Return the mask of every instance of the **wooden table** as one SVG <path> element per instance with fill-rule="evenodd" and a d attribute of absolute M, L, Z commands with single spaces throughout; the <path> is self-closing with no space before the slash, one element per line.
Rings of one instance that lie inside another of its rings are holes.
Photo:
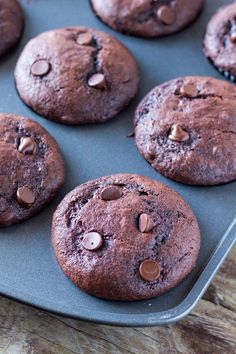
<path fill-rule="evenodd" d="M 232 354 L 236 353 L 236 246 L 218 274 L 202 300 L 191 314 L 179 323 L 152 328 L 123 328 L 103 326 L 64 318 L 14 302 L 0 296 L 0 353 L 13 354 L 23 353 L 38 354 L 62 354 L 81 353 L 88 354 L 92 353 L 113 354 L 172 354 L 176 353 L 193 354 Z"/>

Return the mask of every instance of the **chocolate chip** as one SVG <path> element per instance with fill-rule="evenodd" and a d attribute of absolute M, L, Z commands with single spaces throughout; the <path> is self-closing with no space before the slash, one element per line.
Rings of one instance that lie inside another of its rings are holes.
<path fill-rule="evenodd" d="M 149 150 L 147 153 L 147 156 L 148 160 L 152 161 L 155 160 L 156 156 L 155 152 L 152 150 L 153 151 Z"/>
<path fill-rule="evenodd" d="M 29 137 L 21 137 L 19 147 L 18 146 L 18 151 L 24 154 L 35 154 L 37 149 L 37 146 L 35 140 Z"/>
<path fill-rule="evenodd" d="M 212 153 L 215 155 L 218 151 L 218 147 L 216 146 L 215 145 L 212 149 Z"/>
<path fill-rule="evenodd" d="M 106 85 L 105 75 L 104 77 L 104 75 L 100 73 L 97 73 L 93 75 L 88 79 L 88 85 L 93 88 L 100 89 L 105 89 Z"/>
<path fill-rule="evenodd" d="M 101 198 L 105 201 L 109 201 L 118 199 L 122 196 L 122 192 L 120 188 L 116 186 L 108 186 L 103 189 L 101 193 Z"/>
<path fill-rule="evenodd" d="M 183 142 L 188 140 L 189 138 L 189 133 L 183 129 L 182 128 L 179 124 L 176 124 L 172 126 L 171 131 L 168 137 L 168 139 L 169 139 L 176 142 Z"/>
<path fill-rule="evenodd" d="M 133 131 L 127 134 L 128 139 L 129 138 L 135 137 L 135 132 Z"/>
<path fill-rule="evenodd" d="M 144 213 L 139 216 L 139 229 L 141 233 L 147 233 L 151 231 L 154 227 L 155 225 L 151 217 L 147 214 Z"/>
<path fill-rule="evenodd" d="M 157 16 L 158 18 L 163 24 L 168 25 L 172 25 L 176 20 L 176 13 L 174 9 L 173 10 L 170 6 L 162 5 L 157 11 Z"/>
<path fill-rule="evenodd" d="M 51 69 L 51 65 L 50 64 L 47 60 L 43 59 L 41 59 L 36 61 L 35 61 L 31 67 L 31 72 L 34 76 L 38 76 L 41 77 L 47 75 Z"/>
<path fill-rule="evenodd" d="M 231 42 L 235 44 L 236 44 L 236 32 L 233 32 L 230 37 Z"/>
<path fill-rule="evenodd" d="M 17 193 L 17 199 L 19 203 L 20 204 L 24 206 L 29 206 L 34 203 L 35 199 L 35 196 L 31 189 L 29 189 L 29 188 L 25 186 L 23 187 L 18 188 Z"/>
<path fill-rule="evenodd" d="M 197 96 L 198 94 L 198 90 L 194 84 L 185 84 L 187 85 L 183 85 L 180 89 L 180 95 L 185 96 L 183 97 L 188 97 L 192 98 Z"/>
<path fill-rule="evenodd" d="M 139 269 L 139 273 L 143 280 L 150 282 L 157 280 L 160 276 L 161 269 L 159 265 L 156 261 L 152 260 L 144 260 L 140 265 Z"/>
<path fill-rule="evenodd" d="M 82 242 L 82 246 L 87 250 L 91 251 L 95 251 L 99 249 L 103 244 L 103 237 L 97 232 L 90 232 L 85 235 L 83 240 Z"/>
<path fill-rule="evenodd" d="M 82 33 L 78 35 L 77 39 L 77 43 L 80 45 L 90 45 L 92 43 L 93 39 L 93 37 L 91 33 L 87 32 L 86 33 Z"/>
<path fill-rule="evenodd" d="M 14 219 L 14 214 L 10 211 L 2 211 L 4 212 L 0 212 L 0 225 L 3 226 L 9 226 L 11 224 L 13 217 Z"/>

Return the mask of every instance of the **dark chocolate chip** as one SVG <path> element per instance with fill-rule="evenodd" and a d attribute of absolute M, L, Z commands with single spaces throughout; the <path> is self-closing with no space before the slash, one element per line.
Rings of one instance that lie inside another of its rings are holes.
<path fill-rule="evenodd" d="M 22 137 L 20 140 L 20 145 L 19 143 L 18 151 L 24 154 L 35 154 L 37 149 L 37 146 L 35 140 L 29 137 Z"/>
<path fill-rule="evenodd" d="M 83 240 L 82 242 L 82 246 L 87 250 L 91 251 L 95 251 L 102 247 L 103 243 L 103 237 L 97 232 L 90 232 L 85 235 Z"/>
<path fill-rule="evenodd" d="M 197 87 L 193 84 L 185 84 L 187 85 L 183 85 L 180 89 L 180 95 L 185 96 L 183 97 L 188 97 L 192 98 L 197 96 L 199 91 L 198 91 Z"/>
<path fill-rule="evenodd" d="M 108 186 L 103 189 L 101 193 L 101 198 L 105 201 L 109 201 L 118 199 L 122 196 L 122 192 L 120 188 L 116 186 Z"/>
<path fill-rule="evenodd" d="M 151 217 L 147 214 L 144 213 L 139 216 L 139 229 L 141 233 L 148 233 L 153 229 L 155 225 Z"/>
<path fill-rule="evenodd" d="M 21 204 L 23 206 L 29 206 L 33 204 L 35 200 L 35 196 L 32 190 L 25 186 L 18 188 L 17 193 L 17 199 L 20 205 Z"/>
<path fill-rule="evenodd" d="M 143 280 L 150 282 L 157 280 L 160 276 L 161 270 L 160 266 L 156 261 L 152 260 L 144 260 L 140 265 L 139 269 L 139 273 Z"/>
<path fill-rule="evenodd" d="M 188 140 L 189 138 L 189 133 L 182 128 L 179 124 L 174 124 L 172 127 L 169 135 L 168 138 L 169 139 L 175 142 L 183 142 Z"/>
<path fill-rule="evenodd" d="M 93 39 L 93 37 L 91 33 L 87 32 L 86 33 L 82 33 L 78 35 L 77 39 L 77 43 L 80 45 L 90 45 L 92 43 Z"/>
<path fill-rule="evenodd" d="M 176 13 L 174 9 L 169 6 L 163 5 L 157 11 L 157 16 L 160 21 L 164 24 L 167 25 L 171 25 L 175 23 L 176 19 Z"/>
<path fill-rule="evenodd" d="M 93 88 L 97 89 L 101 89 L 101 90 L 106 88 L 106 80 L 104 75 L 100 73 L 97 73 L 93 75 L 88 79 L 88 85 Z"/>
<path fill-rule="evenodd" d="M 49 62 L 45 59 L 41 59 L 36 61 L 35 61 L 31 67 L 31 72 L 34 76 L 41 77 L 47 75 L 51 69 L 51 66 Z"/>

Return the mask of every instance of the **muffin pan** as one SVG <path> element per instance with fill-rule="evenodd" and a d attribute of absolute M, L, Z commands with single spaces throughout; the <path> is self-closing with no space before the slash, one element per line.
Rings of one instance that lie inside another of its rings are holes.
<path fill-rule="evenodd" d="M 211 76 L 222 79 L 221 75 L 215 70 L 202 53 L 202 41 L 207 22 L 218 7 L 232 1 L 208 0 L 201 16 L 191 27 L 175 35 L 155 40 L 148 40 L 127 36 L 114 32 L 96 18 L 90 7 L 89 1 L 60 0 L 60 7 L 54 0 L 42 1 L 21 1 L 26 17 L 26 26 L 23 38 L 19 46 L 6 57 L 0 60 L 0 111 L 14 113 L 27 116 L 39 122 L 56 138 L 65 156 L 67 172 L 66 184 L 57 199 L 43 211 L 31 219 L 18 225 L 0 230 L 0 293 L 23 302 L 57 313 L 76 318 L 115 325 L 136 326 L 149 326 L 177 321 L 189 313 L 203 294 L 236 240 L 236 208 L 235 204 L 236 182 L 216 187 L 195 187 L 183 185 L 172 181 L 155 172 L 140 155 L 135 146 L 134 139 L 126 137 L 133 129 L 133 119 L 135 108 L 143 96 L 156 85 L 179 76 L 192 75 Z M 83 293 L 63 274 L 55 259 L 51 245 L 51 220 L 53 212 L 64 195 L 76 186 L 86 181 L 108 174 L 126 172 L 144 175 L 162 182 L 177 190 L 192 207 L 198 219 L 202 235 L 202 244 L 197 266 L 188 278 L 177 287 L 163 296 L 147 301 L 125 303 L 100 300 Z M 129 47 L 139 63 L 141 79 L 139 94 L 128 109 L 112 120 L 104 124 L 73 127 L 66 126 L 49 121 L 37 115 L 24 105 L 16 93 L 13 75 L 15 64 L 22 49 L 30 38 L 45 30 L 74 25 L 83 25 L 93 27 L 111 33 Z"/>

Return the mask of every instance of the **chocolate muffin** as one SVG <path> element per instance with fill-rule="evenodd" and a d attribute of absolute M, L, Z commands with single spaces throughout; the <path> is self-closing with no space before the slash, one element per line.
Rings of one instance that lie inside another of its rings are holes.
<path fill-rule="evenodd" d="M 200 247 L 200 232 L 195 216 L 190 208 L 179 194 L 159 182 L 137 175 L 119 174 L 93 180 L 78 187 L 68 194 L 58 207 L 53 217 L 52 232 L 52 242 L 58 262 L 67 276 L 80 288 L 92 295 L 106 299 L 126 301 L 148 299 L 163 294 L 181 282 L 194 268 Z"/>
<path fill-rule="evenodd" d="M 47 131 L 36 122 L 29 119 L 11 114 L 0 113 L 0 227 L 8 226 L 22 221 L 29 218 L 38 212 L 48 204 L 55 195 L 62 185 L 64 181 L 64 161 L 57 144 Z"/>
<path fill-rule="evenodd" d="M 236 81 L 236 2 L 231 4 L 220 8 L 210 21 L 207 27 L 204 42 L 204 52 L 206 56 L 217 69 L 221 73 L 227 78 L 234 82 Z"/>
<path fill-rule="evenodd" d="M 193 22 L 199 14 L 203 6 L 204 2 L 203 0 L 158 0 L 154 1 L 146 0 L 91 0 L 91 2 L 93 9 L 96 14 L 102 21 L 115 30 L 123 33 L 143 37 L 156 37 L 168 35 L 177 32 L 181 30 Z"/>
<path fill-rule="evenodd" d="M 137 109 L 135 116 L 135 134 L 137 147 L 146 160 L 160 173 L 179 182 L 195 185 L 215 185 L 229 182 L 236 179 L 236 87 L 226 82 L 207 77 L 186 77 L 176 79 L 156 87 L 144 98 Z"/>
<path fill-rule="evenodd" d="M 1 39 L 0 44 L 0 57 L 1 57 L 8 53 L 11 48 L 20 40 L 23 31 L 24 23 L 24 19 L 23 12 L 18 1 L 16 0 L 0 0 L 0 35 Z"/>
<path fill-rule="evenodd" d="M 40 115 L 59 122 L 69 124 L 78 124 L 103 122 L 113 117 L 126 107 L 137 92 L 139 79 L 138 68 L 134 58 L 126 47 L 113 37 L 103 32 L 83 27 L 73 27 L 46 32 L 33 39 L 27 44 L 18 61 L 15 72 L 16 85 L 19 93 L 24 102 Z"/>

